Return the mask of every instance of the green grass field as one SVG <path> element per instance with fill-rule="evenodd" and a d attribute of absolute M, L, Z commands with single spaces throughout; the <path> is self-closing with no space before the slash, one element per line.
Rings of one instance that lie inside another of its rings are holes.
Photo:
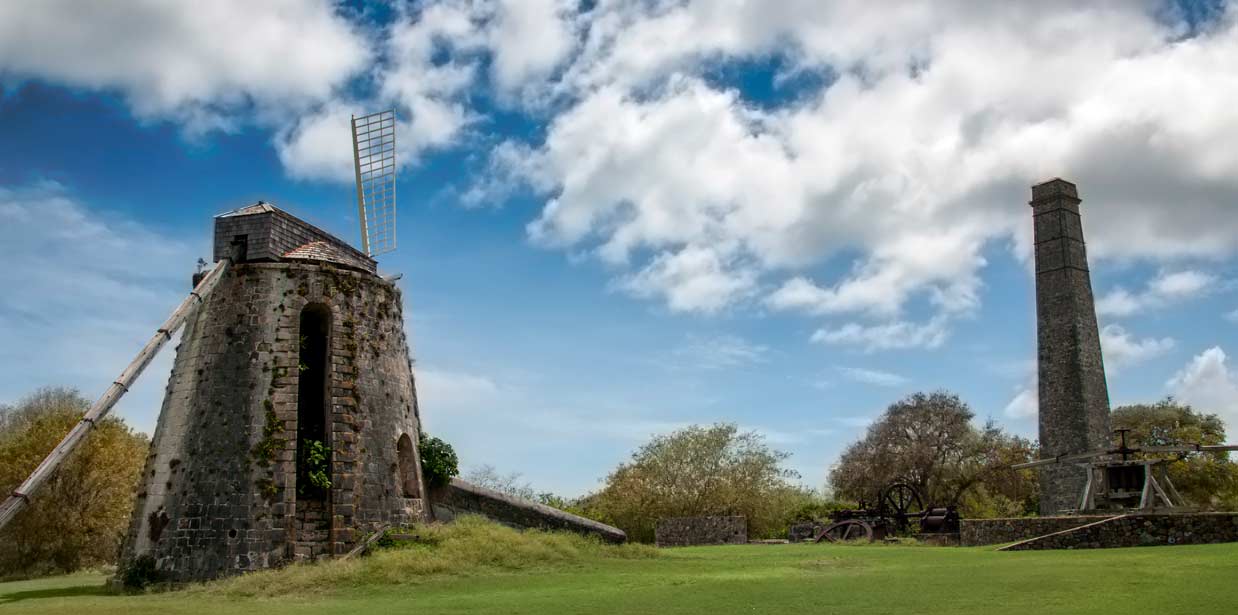
<path fill-rule="evenodd" d="M 345 589 L 315 588 L 273 597 L 253 596 L 254 586 L 210 585 L 183 591 L 127 596 L 110 595 L 103 589 L 104 575 L 86 574 L 0 584 L 0 611 L 11 613 L 70 614 L 281 613 L 679 613 L 768 613 L 931 614 L 1188 613 L 1238 613 L 1238 544 L 1066 552 L 999 553 L 989 549 L 894 546 L 758 545 L 672 549 L 652 558 L 593 558 L 542 565 L 516 571 L 486 570 L 462 576 L 433 574 L 401 583 L 348 585 Z M 277 583 L 278 574 L 264 578 Z"/>

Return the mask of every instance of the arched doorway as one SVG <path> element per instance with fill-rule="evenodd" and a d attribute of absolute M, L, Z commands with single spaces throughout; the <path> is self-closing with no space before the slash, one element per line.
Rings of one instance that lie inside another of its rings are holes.
<path fill-rule="evenodd" d="M 409 434 L 402 434 L 397 443 L 397 449 L 399 478 L 403 496 L 407 498 L 419 498 L 421 493 L 416 469 L 415 450 Z"/>
<path fill-rule="evenodd" d="M 299 337 L 297 437 L 297 500 L 326 501 L 331 485 L 330 456 L 330 444 L 327 431 L 327 391 L 329 379 L 329 335 L 331 327 L 331 311 L 326 305 L 310 304 L 301 311 Z"/>

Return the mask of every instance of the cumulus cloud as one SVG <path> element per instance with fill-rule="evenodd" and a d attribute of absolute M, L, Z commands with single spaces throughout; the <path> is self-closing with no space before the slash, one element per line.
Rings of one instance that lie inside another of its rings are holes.
<path fill-rule="evenodd" d="M 676 310 L 712 311 L 759 296 L 768 307 L 817 314 L 854 313 L 879 322 L 821 330 L 816 339 L 866 341 L 870 347 L 907 347 L 906 343 L 873 342 L 884 332 L 911 329 L 901 312 L 912 299 L 925 298 L 942 318 L 977 307 L 984 249 L 994 241 L 1011 243 L 1027 258 L 1027 185 L 1060 174 L 1080 183 L 1091 252 L 1095 259 L 1165 259 L 1233 254 L 1238 215 L 1229 204 L 1238 194 L 1238 180 L 1225 170 L 1238 163 L 1226 136 L 1238 133 L 1238 117 L 1224 111 L 1238 92 L 1238 32 L 1232 8 L 1211 25 L 1195 32 L 1150 3 L 1114 2 L 939 3 L 882 8 L 843 2 L 635 4 L 603 1 L 589 14 L 580 50 L 551 88 L 566 104 L 515 171 L 547 199 L 529 234 L 543 245 L 591 252 L 637 283 L 623 286 L 639 296 L 663 299 Z M 794 70 L 822 70 L 836 77 L 821 90 L 784 106 L 766 108 L 703 76 L 718 64 L 772 56 L 786 57 Z M 937 319 L 916 345 L 939 345 L 944 321 Z M 809 275 L 806 268 L 831 261 L 843 265 L 841 275 Z M 696 265 L 671 267 L 682 256 Z"/>
<path fill-rule="evenodd" d="M 42 79 L 78 87 L 121 92 L 139 116 L 169 117 L 190 123 L 199 130 L 227 126 L 236 112 L 281 113 L 300 110 L 331 98 L 340 87 L 368 63 L 372 54 L 358 28 L 339 14 L 327 0 L 276 0 L 256 3 L 239 0 L 222 0 L 205 3 L 167 2 L 93 3 L 50 0 L 36 3 L 3 3 L 0 7 L 0 73 Z"/>
<path fill-rule="evenodd" d="M 1224 417 L 1231 428 L 1238 426 L 1238 375 L 1229 367 L 1227 354 L 1219 347 L 1212 347 L 1193 358 L 1187 365 L 1170 379 L 1166 385 L 1175 397 L 1193 406 L 1196 410 L 1207 413 L 1216 413 Z"/>
<path fill-rule="evenodd" d="M 1153 338 L 1138 339 L 1120 326 L 1111 324 L 1104 327 L 1100 332 L 1100 338 L 1106 371 L 1110 375 L 1116 374 L 1122 369 L 1164 355 L 1174 348 L 1176 342 L 1171 338 L 1167 337 L 1159 339 Z"/>
<path fill-rule="evenodd" d="M 1162 271 L 1154 278 L 1148 281 L 1144 289 L 1133 292 L 1121 287 L 1116 287 L 1096 301 L 1097 314 L 1104 316 L 1129 316 L 1146 310 L 1160 308 L 1206 294 L 1214 290 L 1219 280 L 1214 274 L 1189 269 L 1177 271 Z"/>

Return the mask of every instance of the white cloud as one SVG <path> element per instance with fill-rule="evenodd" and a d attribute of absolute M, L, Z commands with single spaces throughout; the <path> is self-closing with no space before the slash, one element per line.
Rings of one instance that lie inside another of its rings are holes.
<path fill-rule="evenodd" d="M 1195 357 L 1165 384 L 1175 397 L 1193 406 L 1197 411 L 1218 414 L 1226 420 L 1231 430 L 1238 427 L 1238 375 L 1229 368 L 1227 354 L 1219 347 L 1211 347 Z"/>
<path fill-rule="evenodd" d="M 78 202 L 65 188 L 51 182 L 13 188 L 0 187 L 0 262 L 0 286 L 9 290 L 0 295 L 0 331 L 4 331 L 4 343 L 0 345 L 0 364 L 7 366 L 0 376 L 0 400 L 13 401 L 41 386 L 72 386 L 91 399 L 103 392 L 119 375 L 175 307 L 188 294 L 196 257 L 205 254 L 206 245 L 193 247 L 143 223 L 93 210 Z M 158 415 L 176 344 L 172 341 L 163 350 L 114 410 L 137 428 L 151 434 Z"/>
<path fill-rule="evenodd" d="M 766 346 L 752 343 L 739 336 L 724 334 L 711 336 L 690 336 L 672 352 L 673 358 L 672 364 L 676 367 L 712 370 L 733 368 L 765 362 L 769 350 Z"/>
<path fill-rule="evenodd" d="M 811 337 L 812 341 L 826 344 L 859 346 L 869 353 L 880 350 L 940 347 L 947 340 L 949 333 L 945 319 L 938 317 L 922 324 L 906 321 L 896 321 L 875 325 L 862 325 L 858 323 L 849 323 L 835 329 L 825 328 L 818 329 Z"/>
<path fill-rule="evenodd" d="M 573 20 L 574 3 L 566 0 L 501 0 L 496 4 L 494 22 L 488 33 L 489 45 L 493 52 L 491 71 L 494 83 L 499 90 L 506 93 L 518 93 L 529 88 L 534 88 L 566 60 L 576 44 Z"/>
<path fill-rule="evenodd" d="M 1023 386 L 1016 389 L 1016 394 L 1004 408 L 1004 412 L 1005 416 L 1015 419 L 1024 419 L 1037 417 L 1039 408 L 1038 403 L 1038 390 L 1034 383 L 1032 386 Z"/>
<path fill-rule="evenodd" d="M 545 208 L 528 230 L 539 243 L 571 250 L 583 247 L 618 269 L 629 291 L 666 301 L 675 310 L 712 312 L 759 295 L 770 307 L 819 314 L 854 313 L 891 322 L 878 327 L 907 329 L 900 312 L 912 298 L 925 297 L 945 316 L 976 308 L 986 244 L 1010 241 L 1027 255 L 1027 185 L 1058 174 L 1080 182 L 1090 251 L 1096 261 L 1233 255 L 1238 227 L 1238 179 L 1228 172 L 1238 161 L 1226 135 L 1238 134 L 1238 117 L 1225 111 L 1238 93 L 1238 27 L 1233 12 L 1190 38 L 1181 24 L 1159 21 L 1149 3 L 961 2 L 889 6 L 814 2 L 764 3 L 735 1 L 724 6 L 709 2 L 653 3 L 602 2 L 587 16 L 582 46 L 560 78 L 547 84 L 565 103 L 541 142 L 512 169 L 546 197 Z M 838 77 L 827 88 L 780 107 L 760 107 L 702 77 L 719 64 L 773 56 L 786 57 L 796 71 L 833 70 Z M 807 276 L 807 268 L 835 258 L 852 266 L 833 276 Z M 874 334 L 856 324 L 818 339 L 867 339 Z M 709 266 L 668 267 L 682 256 Z M 1158 288 L 1158 292 L 1185 294 L 1188 286 Z M 942 335 L 925 335 L 920 345 L 931 345 Z"/>
<path fill-rule="evenodd" d="M 1143 291 L 1133 292 L 1121 287 L 1117 287 L 1097 300 L 1096 305 L 1097 314 L 1105 316 L 1127 316 L 1150 309 L 1156 309 L 1206 294 L 1214 290 L 1220 280 L 1215 275 L 1195 270 L 1167 271 L 1162 270 L 1154 279 L 1148 281 Z"/>
<path fill-rule="evenodd" d="M 363 35 L 326 0 L 291 0 L 247 1 L 85 3 L 62 0 L 50 0 L 33 3 L 0 2 L 0 73 L 44 79 L 77 87 L 121 92 L 138 115 L 145 117 L 171 117 L 191 124 L 191 131 L 227 126 L 237 113 L 279 114 L 302 109 L 328 99 L 350 78 L 365 67 L 371 56 Z"/>
<path fill-rule="evenodd" d="M 465 372 L 423 367 L 418 367 L 415 372 L 419 404 L 435 413 L 469 413 L 483 410 L 485 406 L 493 406 L 500 398 L 500 387 L 489 377 Z"/>
<path fill-rule="evenodd" d="M 846 378 L 860 383 L 883 387 L 898 387 L 906 384 L 910 381 L 902 376 L 889 372 L 862 368 L 848 367 L 838 367 L 837 371 Z"/>
<path fill-rule="evenodd" d="M 1233 310 L 1235 311 L 1228 312 L 1225 316 L 1226 319 L 1232 322 L 1238 322 L 1238 309 Z"/>
<path fill-rule="evenodd" d="M 1122 369 L 1164 355 L 1174 348 L 1176 342 L 1171 338 L 1153 338 L 1137 339 L 1119 325 L 1111 324 L 1104 327 L 1100 332 L 1100 338 L 1106 371 L 1110 375 L 1116 374 Z"/>

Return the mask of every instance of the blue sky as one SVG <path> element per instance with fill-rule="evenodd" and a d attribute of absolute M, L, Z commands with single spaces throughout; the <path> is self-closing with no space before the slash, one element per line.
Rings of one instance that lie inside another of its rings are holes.
<path fill-rule="evenodd" d="M 186 291 L 196 257 L 207 256 L 212 216 L 262 198 L 356 243 L 347 115 L 394 106 L 400 115 L 400 249 L 379 259 L 384 272 L 399 272 L 426 427 L 455 444 L 466 468 L 489 464 L 549 491 L 584 494 L 652 433 L 724 419 L 763 432 L 812 486 L 819 486 L 835 457 L 885 406 L 911 391 L 945 388 L 961 394 L 977 413 L 1029 437 L 1035 433 L 1034 298 L 1028 259 L 1030 184 L 1059 175 L 1079 183 L 1114 404 L 1153 400 L 1173 394 L 1238 425 L 1237 209 L 1238 8 L 1227 2 L 1011 2 L 985 8 L 953 1 L 878 11 L 850 2 L 596 2 L 474 0 L 382 5 L 301 2 L 215 3 L 204 13 L 169 4 L 91 12 L 60 2 L 0 9 L 0 319 L 0 401 L 13 401 L 42 385 L 69 385 L 100 394 Z M 171 360 L 167 351 L 117 409 L 132 425 L 152 431 Z"/>

